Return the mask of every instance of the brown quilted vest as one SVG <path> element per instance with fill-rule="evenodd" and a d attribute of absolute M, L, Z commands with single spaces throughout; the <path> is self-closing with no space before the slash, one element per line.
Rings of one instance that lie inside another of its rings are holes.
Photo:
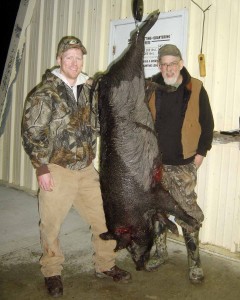
<path fill-rule="evenodd" d="M 195 78 L 191 78 L 191 80 L 186 86 L 187 90 L 191 90 L 191 94 L 185 115 L 181 133 L 182 135 L 182 140 L 183 154 L 184 160 L 196 154 L 196 152 L 201 132 L 201 127 L 199 121 L 199 96 L 202 85 L 201 81 Z M 156 116 L 155 97 L 155 92 L 153 92 L 149 101 L 149 107 L 153 117 L 155 123 Z"/>

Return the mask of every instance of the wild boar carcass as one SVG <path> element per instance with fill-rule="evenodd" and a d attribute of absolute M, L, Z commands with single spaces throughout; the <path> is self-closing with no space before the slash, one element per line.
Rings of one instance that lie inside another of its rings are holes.
<path fill-rule="evenodd" d="M 117 243 L 116 250 L 127 248 L 131 255 L 137 270 L 143 269 L 145 263 L 149 256 L 153 241 L 154 230 L 153 225 L 154 219 L 158 218 L 160 222 L 167 224 L 171 231 L 178 233 L 176 225 L 167 218 L 166 214 L 171 214 L 184 221 L 190 225 L 197 228 L 199 225 L 196 220 L 186 214 L 178 205 L 168 192 L 163 189 L 160 182 L 161 172 L 161 158 L 155 133 L 153 120 L 145 99 L 145 85 L 143 61 L 144 53 L 144 38 L 146 34 L 158 19 L 159 12 L 157 11 L 149 15 L 132 37 L 130 46 L 118 61 L 113 64 L 106 72 L 96 79 L 95 83 L 98 87 L 100 128 L 100 182 L 108 232 L 100 234 L 102 239 L 115 239 Z"/>

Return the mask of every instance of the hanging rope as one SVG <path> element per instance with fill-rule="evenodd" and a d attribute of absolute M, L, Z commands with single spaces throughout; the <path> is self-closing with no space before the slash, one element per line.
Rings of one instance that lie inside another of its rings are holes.
<path fill-rule="evenodd" d="M 203 18 L 202 33 L 201 48 L 200 52 L 202 55 L 203 40 L 204 36 L 204 32 L 205 18 L 205 12 L 210 8 L 212 4 L 210 5 L 204 10 L 194 1 L 192 0 L 190 1 L 192 2 L 197 6 L 198 6 L 203 13 Z"/>

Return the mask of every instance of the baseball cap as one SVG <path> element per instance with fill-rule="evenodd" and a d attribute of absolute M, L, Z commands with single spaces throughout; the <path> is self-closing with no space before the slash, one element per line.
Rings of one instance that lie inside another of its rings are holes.
<path fill-rule="evenodd" d="M 166 44 L 162 46 L 158 51 L 158 57 L 159 61 L 163 56 L 169 55 L 179 57 L 182 61 L 182 56 L 180 51 L 175 45 L 171 44 Z"/>
<path fill-rule="evenodd" d="M 78 48 L 82 50 L 83 54 L 87 54 L 87 52 L 86 48 L 85 48 L 80 40 L 80 39 L 77 38 L 73 36 L 64 36 L 60 41 L 58 45 L 57 52 L 57 57 L 59 56 L 63 53 L 69 49 L 74 48 Z"/>

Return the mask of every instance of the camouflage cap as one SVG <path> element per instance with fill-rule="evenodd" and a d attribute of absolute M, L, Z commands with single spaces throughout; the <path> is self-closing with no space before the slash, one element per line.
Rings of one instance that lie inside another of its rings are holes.
<path fill-rule="evenodd" d="M 166 44 L 162 46 L 158 51 L 158 57 L 159 61 L 163 56 L 165 56 L 169 55 L 179 57 L 182 61 L 182 56 L 180 51 L 175 45 L 171 44 Z"/>
<path fill-rule="evenodd" d="M 87 52 L 86 48 L 85 48 L 80 40 L 80 39 L 77 38 L 73 36 L 66 36 L 61 39 L 58 45 L 57 52 L 56 56 L 58 57 L 59 56 L 63 53 L 69 49 L 74 48 L 78 48 L 82 50 L 83 54 L 87 54 Z"/>

